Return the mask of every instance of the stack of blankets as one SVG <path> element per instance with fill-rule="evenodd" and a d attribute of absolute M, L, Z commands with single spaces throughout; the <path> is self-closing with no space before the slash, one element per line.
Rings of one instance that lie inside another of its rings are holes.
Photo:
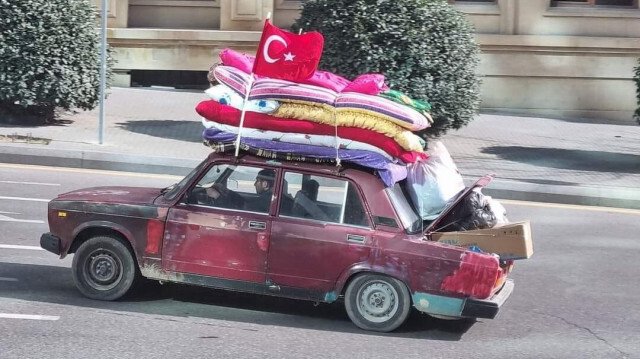
<path fill-rule="evenodd" d="M 201 102 L 196 109 L 205 127 L 203 134 L 204 143 L 215 151 L 222 152 L 234 149 L 239 130 L 241 135 L 240 149 L 256 155 L 277 159 L 313 162 L 325 162 L 344 161 L 374 169 L 388 187 L 407 177 L 406 165 L 426 158 L 424 141 L 411 131 L 420 131 L 430 126 L 429 103 L 411 99 L 396 91 L 391 90 L 385 85 L 383 76 L 378 74 L 365 74 L 351 81 L 329 72 L 318 71 L 309 79 L 301 83 L 263 77 L 258 77 L 252 82 L 251 75 L 254 57 L 228 49 L 221 52 L 222 64 L 216 65 L 210 70 L 209 81 L 214 85 L 205 92 L 212 99 Z M 241 130 L 241 114 L 244 107 L 245 115 Z"/>

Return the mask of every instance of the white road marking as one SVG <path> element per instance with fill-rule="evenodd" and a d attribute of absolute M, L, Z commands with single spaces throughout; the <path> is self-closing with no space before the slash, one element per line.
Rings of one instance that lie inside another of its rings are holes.
<path fill-rule="evenodd" d="M 39 223 L 41 224 L 45 222 L 42 220 L 29 220 L 17 219 L 6 216 L 0 214 L 0 221 L 5 222 L 10 222 L 29 223 Z"/>
<path fill-rule="evenodd" d="M 13 212 L 0 211 L 0 214 L 19 214 L 21 213 Z"/>
<path fill-rule="evenodd" d="M 45 250 L 40 247 L 36 246 L 15 245 L 0 244 L 0 249 L 15 249 L 34 250 Z"/>
<path fill-rule="evenodd" d="M 0 313 L 0 319 L 4 318 L 7 319 L 17 319 L 36 320 L 55 321 L 60 319 L 60 317 L 58 316 L 36 315 L 18 314 L 4 313 Z"/>
<path fill-rule="evenodd" d="M 14 197 L 0 196 L 0 199 L 9 200 L 28 201 L 47 202 L 51 201 L 49 200 L 51 199 L 34 198 Z"/>
<path fill-rule="evenodd" d="M 15 184 L 33 185 L 52 186 L 60 186 L 60 184 L 50 183 L 29 182 L 13 181 L 0 181 L 0 183 Z"/>
<path fill-rule="evenodd" d="M 18 280 L 17 278 L 1 277 L 0 276 L 0 281 L 13 282 L 17 282 Z"/>

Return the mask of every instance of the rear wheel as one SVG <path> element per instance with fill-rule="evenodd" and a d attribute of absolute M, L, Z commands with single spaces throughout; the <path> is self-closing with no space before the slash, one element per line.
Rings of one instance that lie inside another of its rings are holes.
<path fill-rule="evenodd" d="M 376 274 L 363 274 L 352 280 L 345 293 L 345 305 L 347 313 L 353 322 L 362 329 L 383 332 L 388 332 L 397 328 L 405 322 L 410 312 L 410 294 L 405 284 L 394 278 Z"/>
<path fill-rule="evenodd" d="M 109 301 L 118 299 L 127 293 L 134 283 L 139 275 L 137 271 L 137 265 L 131 252 L 127 246 L 116 238 L 108 236 L 96 236 L 81 244 L 74 255 L 72 268 L 74 281 L 79 291 L 85 296 L 93 299 Z"/>

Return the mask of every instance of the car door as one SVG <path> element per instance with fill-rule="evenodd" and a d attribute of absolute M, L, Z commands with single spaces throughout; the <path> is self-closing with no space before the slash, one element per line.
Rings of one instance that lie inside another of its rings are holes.
<path fill-rule="evenodd" d="M 167 271 L 195 274 L 212 277 L 261 283 L 265 283 L 268 242 L 268 236 L 272 222 L 269 215 L 272 197 L 264 210 L 248 209 L 238 202 L 256 200 L 255 177 L 263 168 L 225 164 L 214 164 L 186 194 L 185 199 L 170 209 L 167 218 L 164 240 L 162 268 Z M 206 190 L 214 185 L 224 187 L 229 191 L 227 195 L 238 200 L 232 201 L 209 201 Z"/>
<path fill-rule="evenodd" d="M 369 255 L 371 238 L 373 233 L 369 216 L 364 207 L 357 185 L 347 180 L 286 171 L 283 176 L 294 199 L 291 209 L 286 209 L 281 199 L 278 215 L 273 222 L 270 240 L 268 278 L 273 285 L 300 288 L 318 292 L 327 292 L 332 290 L 337 279 L 343 271 L 352 265 L 366 260 Z M 282 198 L 288 194 L 283 192 Z"/>

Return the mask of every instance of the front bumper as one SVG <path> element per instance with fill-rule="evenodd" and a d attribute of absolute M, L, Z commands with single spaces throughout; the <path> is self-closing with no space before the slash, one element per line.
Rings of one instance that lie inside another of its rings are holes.
<path fill-rule="evenodd" d="M 500 308 L 513 292 L 514 286 L 513 280 L 507 279 L 499 292 L 489 299 L 485 300 L 481 300 L 469 298 L 465 301 L 461 314 L 462 317 L 493 319 L 497 314 Z"/>
<path fill-rule="evenodd" d="M 61 239 L 58 237 L 48 232 L 43 234 L 40 239 L 40 246 L 44 249 L 57 255 L 60 255 L 61 251 Z"/>

